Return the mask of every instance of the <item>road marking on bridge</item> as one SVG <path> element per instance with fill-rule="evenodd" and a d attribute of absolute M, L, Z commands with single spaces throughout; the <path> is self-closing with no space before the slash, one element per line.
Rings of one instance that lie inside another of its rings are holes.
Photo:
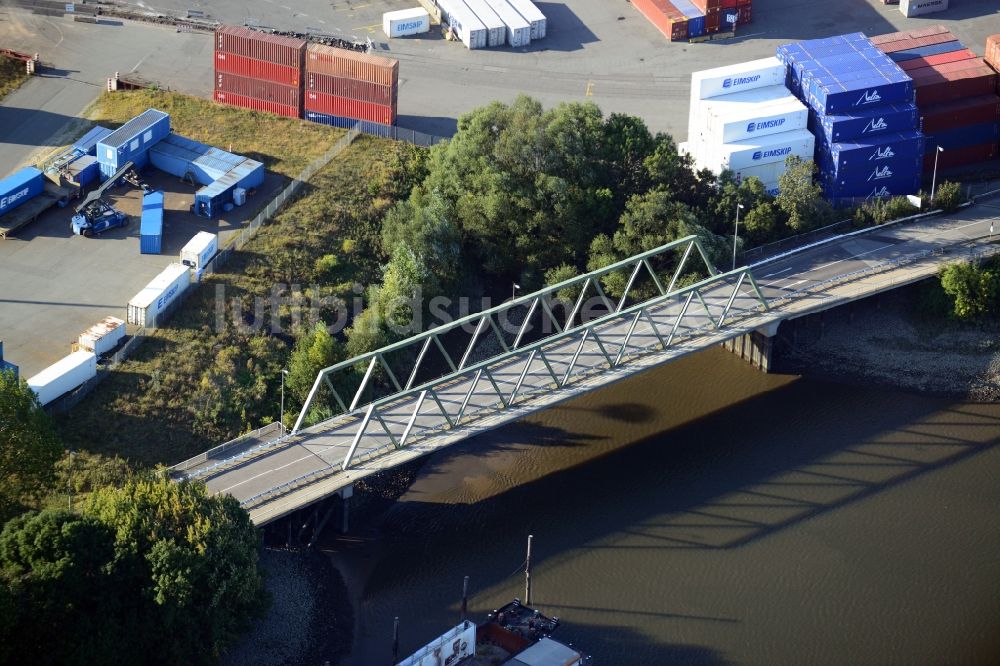
<path fill-rule="evenodd" d="M 786 268 L 786 269 L 772 273 L 762 276 L 762 278 L 767 278 L 782 274 L 792 270 L 794 268 L 790 267 Z"/>
<path fill-rule="evenodd" d="M 265 475 L 275 472 L 303 461 L 316 455 L 310 452 L 307 455 L 290 462 L 286 464 L 260 473 L 219 491 L 223 493 L 228 492 L 232 489 Z"/>
<path fill-rule="evenodd" d="M 812 270 L 819 270 L 846 261 L 870 254 L 879 250 L 894 246 L 896 244 L 890 243 L 859 253 L 822 265 L 814 267 Z"/>

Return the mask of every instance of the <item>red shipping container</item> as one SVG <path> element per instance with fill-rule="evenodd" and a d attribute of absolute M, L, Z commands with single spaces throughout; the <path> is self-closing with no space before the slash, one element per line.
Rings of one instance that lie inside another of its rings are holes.
<path fill-rule="evenodd" d="M 303 40 L 273 35 L 231 25 L 221 25 L 215 32 L 215 51 L 237 55 L 296 68 L 302 68 L 306 42 Z"/>
<path fill-rule="evenodd" d="M 311 91 L 306 91 L 304 109 L 309 111 L 390 125 L 396 124 L 396 110 L 392 107 Z"/>
<path fill-rule="evenodd" d="M 918 87 L 921 82 L 933 82 L 939 80 L 941 76 L 969 69 L 980 69 L 986 66 L 983 60 L 978 58 L 969 59 L 913 69 L 907 72 L 910 77 L 914 80 L 914 86 Z"/>
<path fill-rule="evenodd" d="M 984 60 L 994 69 L 1000 71 L 1000 34 L 987 37 L 986 42 L 985 53 Z"/>
<path fill-rule="evenodd" d="M 720 28 L 721 12 L 720 8 L 714 8 L 707 11 L 705 15 L 706 25 L 706 30 L 709 34 L 719 32 Z"/>
<path fill-rule="evenodd" d="M 941 151 L 938 156 L 937 170 L 960 166 L 964 166 L 990 160 L 997 157 L 998 146 L 994 143 L 988 143 L 968 147 Z M 923 172 L 928 173 L 933 173 L 935 157 L 933 152 L 925 155 L 923 163 Z"/>
<path fill-rule="evenodd" d="M 992 94 L 961 99 L 927 106 L 920 109 L 921 123 L 921 131 L 927 134 L 935 134 L 946 130 L 962 127 L 1000 121 L 1000 96 Z"/>
<path fill-rule="evenodd" d="M 215 101 L 226 104 L 249 109 L 260 112 L 265 112 L 293 118 L 301 118 L 301 109 L 296 106 L 283 105 L 275 102 L 270 102 L 223 91 L 215 90 L 214 95 Z"/>
<path fill-rule="evenodd" d="M 941 25 L 937 25 L 926 28 L 910 31 L 903 31 L 885 34 L 869 37 L 870 41 L 875 45 L 886 44 L 908 38 L 917 38 L 935 35 L 943 33 L 949 33 L 948 29 Z"/>
<path fill-rule="evenodd" d="M 934 104 L 962 98 L 990 94 L 996 91 L 997 72 L 984 65 L 977 68 L 946 73 L 933 80 L 928 79 L 918 84 L 915 79 L 916 91 L 916 104 L 921 108 Z M 932 68 L 923 68 L 915 71 L 927 70 Z"/>
<path fill-rule="evenodd" d="M 737 5 L 737 0 L 722 0 L 719 6 L 723 9 L 735 9 Z"/>
<path fill-rule="evenodd" d="M 215 52 L 215 71 L 280 83 L 286 85 L 297 86 L 301 85 L 301 68 L 277 64 L 233 54 L 221 52 Z"/>
<path fill-rule="evenodd" d="M 956 62 L 973 59 L 977 57 L 973 52 L 968 49 L 931 55 L 898 62 L 899 67 L 905 71 L 915 70 L 924 67 L 928 67 Z"/>
<path fill-rule="evenodd" d="M 957 40 L 951 33 L 946 31 L 946 32 L 930 36 L 914 37 L 910 39 L 906 39 L 878 45 L 878 48 L 886 54 L 918 47 L 923 46 L 929 46 Z"/>
<path fill-rule="evenodd" d="M 631 4 L 671 42 L 686 40 L 688 36 L 687 19 L 666 0 L 631 0 Z"/>
<path fill-rule="evenodd" d="M 287 106 L 293 106 L 297 108 L 301 105 L 301 90 L 296 86 L 288 86 L 272 82 L 229 74 L 220 72 L 216 74 L 215 89 L 264 101 L 275 102 Z"/>
<path fill-rule="evenodd" d="M 737 25 L 744 25 L 749 24 L 752 20 L 752 4 L 751 0 L 738 0 L 737 5 L 738 16 Z"/>
<path fill-rule="evenodd" d="M 706 13 L 711 10 L 718 10 L 721 6 L 721 0 L 690 0 L 692 4 L 704 13 Z"/>
<path fill-rule="evenodd" d="M 398 60 L 377 56 L 311 43 L 306 49 L 305 72 L 317 73 L 393 86 L 398 85 Z"/>
<path fill-rule="evenodd" d="M 352 79 L 347 79 L 309 72 L 306 76 L 305 89 L 373 103 L 382 105 L 395 106 L 396 102 L 396 88 Z"/>

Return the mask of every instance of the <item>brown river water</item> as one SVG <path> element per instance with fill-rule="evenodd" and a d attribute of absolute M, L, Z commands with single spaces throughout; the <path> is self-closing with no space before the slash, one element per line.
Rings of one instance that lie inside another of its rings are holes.
<path fill-rule="evenodd" d="M 357 598 L 357 634 L 349 666 L 390 664 L 393 616 L 400 617 L 400 656 L 408 654 L 458 622 L 463 575 L 471 576 L 470 616 L 474 619 L 524 593 L 523 564 L 527 535 L 534 534 L 533 605 L 564 622 L 555 636 L 593 654 L 596 664 L 1000 664 L 1000 404 L 980 404 L 759 372 L 722 349 L 694 355 L 482 436 L 430 458 L 408 491 L 374 525 L 356 525 L 364 546 L 348 556 L 333 556 Z"/>

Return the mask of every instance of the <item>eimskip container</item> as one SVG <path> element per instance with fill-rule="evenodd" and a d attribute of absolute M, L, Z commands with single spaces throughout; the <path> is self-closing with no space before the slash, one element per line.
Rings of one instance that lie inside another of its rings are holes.
<path fill-rule="evenodd" d="M 185 265 L 190 267 L 196 271 L 202 270 L 217 252 L 218 246 L 218 235 L 202 231 L 195 235 L 182 249 L 180 253 L 180 262 Z"/>
<path fill-rule="evenodd" d="M 140 228 L 140 254 L 159 254 L 162 246 L 163 220 L 163 209 L 164 195 L 162 191 L 152 191 L 144 194 L 143 198 Z"/>
<path fill-rule="evenodd" d="M 485 48 L 488 43 L 486 28 L 466 5 L 463 0 L 436 0 L 436 4 L 442 10 L 442 17 L 452 29 L 466 47 L 470 49 Z"/>
<path fill-rule="evenodd" d="M 789 95 L 789 99 L 777 104 L 768 105 L 757 108 L 718 114 L 712 113 L 708 119 L 708 140 L 725 143 L 796 130 L 806 130 L 808 121 L 808 109 L 798 100 Z"/>
<path fill-rule="evenodd" d="M 496 47 L 503 46 L 506 41 L 506 32 L 507 28 L 504 22 L 492 7 L 486 0 L 465 0 L 466 5 L 484 25 L 487 31 L 487 45 L 490 47 Z"/>
<path fill-rule="evenodd" d="M 773 162 L 765 164 L 751 165 L 740 169 L 734 170 L 734 175 L 741 181 L 751 177 L 757 177 L 763 184 L 777 183 L 778 179 L 786 170 L 786 165 L 784 160 L 777 162 Z"/>
<path fill-rule="evenodd" d="M 815 137 L 811 132 L 801 129 L 792 131 L 729 143 L 709 148 L 711 161 L 721 169 L 739 170 L 754 165 L 785 161 L 787 157 L 793 155 L 809 160 L 814 155 Z"/>
<path fill-rule="evenodd" d="M 915 129 L 918 121 L 918 113 L 916 105 L 912 103 L 898 103 L 877 106 L 873 108 L 852 113 L 836 115 L 827 115 L 811 114 L 811 130 L 822 135 L 827 143 L 861 139 L 883 134 L 890 134 Z"/>
<path fill-rule="evenodd" d="M 691 98 L 699 100 L 742 91 L 784 84 L 785 74 L 784 65 L 775 57 L 761 59 L 692 73 Z"/>
<path fill-rule="evenodd" d="M 27 384 L 37 395 L 40 403 L 44 406 L 50 403 L 64 394 L 77 388 L 89 380 L 96 376 L 97 364 L 97 356 L 91 351 L 78 351 L 70 354 L 27 380 Z"/>
<path fill-rule="evenodd" d="M 44 188 L 44 177 L 41 171 L 33 167 L 25 167 L 0 181 L 0 216 L 29 201 L 42 192 Z"/>
<path fill-rule="evenodd" d="M 544 15 L 531 0 L 508 0 L 509 4 L 529 23 L 530 29 L 530 40 L 536 40 L 546 37 L 547 27 L 547 20 Z"/>
<path fill-rule="evenodd" d="M 185 265 L 178 263 L 172 263 L 159 275 L 155 278 L 141 291 L 129 301 L 127 308 L 127 323 L 154 329 L 158 324 L 157 317 L 184 292 L 190 283 L 190 269 Z"/>
<path fill-rule="evenodd" d="M 97 143 L 97 156 L 100 163 L 102 176 L 106 179 L 110 177 L 129 161 L 133 162 L 138 169 L 148 164 L 148 150 L 170 133 L 170 119 L 168 114 L 155 109 L 148 109 Z"/>
<path fill-rule="evenodd" d="M 383 13 L 383 31 L 388 38 L 396 38 L 430 32 L 430 17 L 428 12 L 421 7 Z"/>
<path fill-rule="evenodd" d="M 106 354 L 113 350 L 125 337 L 126 329 L 124 320 L 113 316 L 108 316 L 79 335 L 78 341 L 79 349 L 92 352 L 98 356 Z"/>
<path fill-rule="evenodd" d="M 515 48 L 529 45 L 531 41 L 531 28 L 527 20 L 517 13 L 507 0 L 484 0 L 501 19 L 505 26 L 505 37 L 508 44 Z"/>

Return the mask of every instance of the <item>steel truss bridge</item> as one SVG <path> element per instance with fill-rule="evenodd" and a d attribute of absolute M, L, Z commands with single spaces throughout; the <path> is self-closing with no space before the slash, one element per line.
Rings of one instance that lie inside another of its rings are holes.
<path fill-rule="evenodd" d="M 987 232 L 1000 207 L 984 203 L 953 215 L 847 235 L 760 265 L 720 272 L 712 265 L 698 236 L 689 236 L 612 265 L 464 317 L 320 371 L 290 433 L 278 424 L 211 450 L 172 468 L 174 479 L 203 479 L 212 493 L 232 493 L 249 512 L 259 526 L 351 488 L 357 480 L 391 468 L 581 394 L 595 390 L 649 368 L 754 331 L 772 336 L 781 320 L 832 307 L 925 278 L 946 262 L 989 255 L 1000 249 Z M 328 416 L 313 424 L 316 413 Z"/>

